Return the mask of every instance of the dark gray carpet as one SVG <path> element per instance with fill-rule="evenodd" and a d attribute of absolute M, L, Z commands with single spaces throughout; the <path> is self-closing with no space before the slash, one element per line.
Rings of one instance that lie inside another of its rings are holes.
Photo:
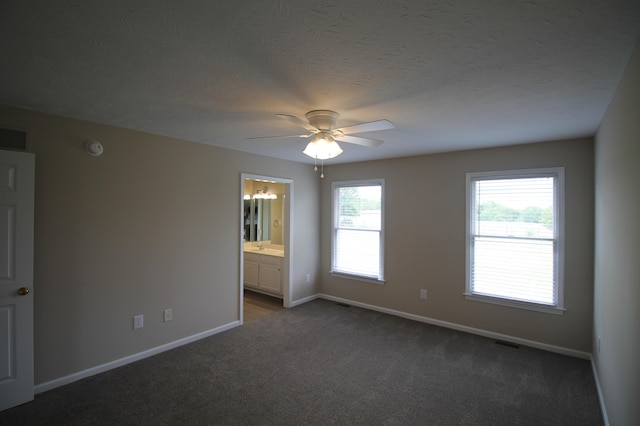
<path fill-rule="evenodd" d="M 497 344 L 492 340 L 354 307 L 344 307 L 332 302 L 317 300 L 159 355 L 35 396 L 35 401 L 0 413 L 0 425 L 232 425 L 349 425 L 600 425 L 602 421 L 590 362 L 525 347 L 514 348 Z"/>

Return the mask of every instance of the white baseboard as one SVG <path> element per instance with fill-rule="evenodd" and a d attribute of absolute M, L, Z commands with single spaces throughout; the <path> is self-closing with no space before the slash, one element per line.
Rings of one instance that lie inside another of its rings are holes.
<path fill-rule="evenodd" d="M 36 385 L 33 390 L 37 394 L 54 389 L 61 386 L 128 364 L 160 353 L 219 333 L 233 328 L 240 325 L 240 321 L 233 321 L 233 322 L 202 332 L 135 354 L 103 364 L 43 383 Z"/>
<path fill-rule="evenodd" d="M 324 294 L 317 294 L 319 298 L 347 304 L 384 313 L 417 321 L 486 337 L 493 339 L 505 341 L 535 348 L 587 360 L 591 359 L 591 354 L 586 352 L 578 351 L 571 349 L 529 340 L 475 328 L 448 322 L 413 314 L 359 302 Z"/>
<path fill-rule="evenodd" d="M 591 357 L 591 363 L 596 384 L 596 386 L 599 402 L 602 412 L 604 425 L 609 426 L 608 416 L 604 399 L 599 379 L 599 377 L 594 361 L 593 357 Z"/>
<path fill-rule="evenodd" d="M 300 299 L 293 301 L 292 301 L 290 306 L 288 307 L 294 307 L 311 301 L 321 297 L 321 296 L 317 294 L 313 294 L 315 295 L 310 296 Z"/>
<path fill-rule="evenodd" d="M 316 294 L 292 302 L 291 307 L 297 306 L 319 298 L 351 305 L 400 317 L 482 336 L 494 339 L 506 341 L 561 354 L 584 359 L 591 360 L 594 371 L 600 402 L 603 412 L 606 426 L 608 424 L 606 412 L 598 379 L 591 355 L 588 353 L 529 340 L 461 325 L 386 308 L 324 294 Z M 36 385 L 33 391 L 37 394 L 125 365 L 160 353 L 219 333 L 233 328 L 240 325 L 240 321 L 234 321 L 230 323 L 135 354 L 43 383 Z"/>

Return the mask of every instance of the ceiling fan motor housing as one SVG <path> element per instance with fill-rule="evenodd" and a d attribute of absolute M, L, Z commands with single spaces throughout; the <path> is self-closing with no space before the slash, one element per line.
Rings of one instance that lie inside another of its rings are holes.
<path fill-rule="evenodd" d="M 332 131 L 335 127 L 336 121 L 339 116 L 339 113 L 329 110 L 315 110 L 307 112 L 305 116 L 311 125 L 316 128 L 320 130 L 325 130 Z"/>

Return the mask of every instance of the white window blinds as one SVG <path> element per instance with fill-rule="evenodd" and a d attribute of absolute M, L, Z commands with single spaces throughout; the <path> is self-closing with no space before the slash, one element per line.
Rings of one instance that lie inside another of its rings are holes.
<path fill-rule="evenodd" d="M 383 273 L 382 262 L 382 235 L 383 211 L 382 206 L 383 186 L 381 181 L 369 181 L 365 182 L 353 182 L 333 183 L 334 199 L 332 272 L 364 277 L 378 280 L 382 280 Z"/>
<path fill-rule="evenodd" d="M 470 223 L 468 292 L 472 294 L 551 306 L 559 306 L 558 251 L 558 211 L 558 171 L 529 172 L 520 174 L 493 176 L 485 174 L 468 176 L 468 185 L 470 192 Z"/>

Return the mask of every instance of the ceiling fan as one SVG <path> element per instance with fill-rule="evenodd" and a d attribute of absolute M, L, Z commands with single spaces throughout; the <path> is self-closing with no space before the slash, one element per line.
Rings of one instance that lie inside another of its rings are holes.
<path fill-rule="evenodd" d="M 389 120 L 380 120 L 353 125 L 340 128 L 336 128 L 336 121 L 339 116 L 337 112 L 329 110 L 312 110 L 305 114 L 307 121 L 293 115 L 277 114 L 277 116 L 305 129 L 311 133 L 306 134 L 251 138 L 249 139 L 282 138 L 296 137 L 305 138 L 313 137 L 306 147 L 303 153 L 315 159 L 323 160 L 337 157 L 343 152 L 336 141 L 350 143 L 370 147 L 379 146 L 384 141 L 358 136 L 352 136 L 352 134 L 392 129 L 396 128 Z"/>

